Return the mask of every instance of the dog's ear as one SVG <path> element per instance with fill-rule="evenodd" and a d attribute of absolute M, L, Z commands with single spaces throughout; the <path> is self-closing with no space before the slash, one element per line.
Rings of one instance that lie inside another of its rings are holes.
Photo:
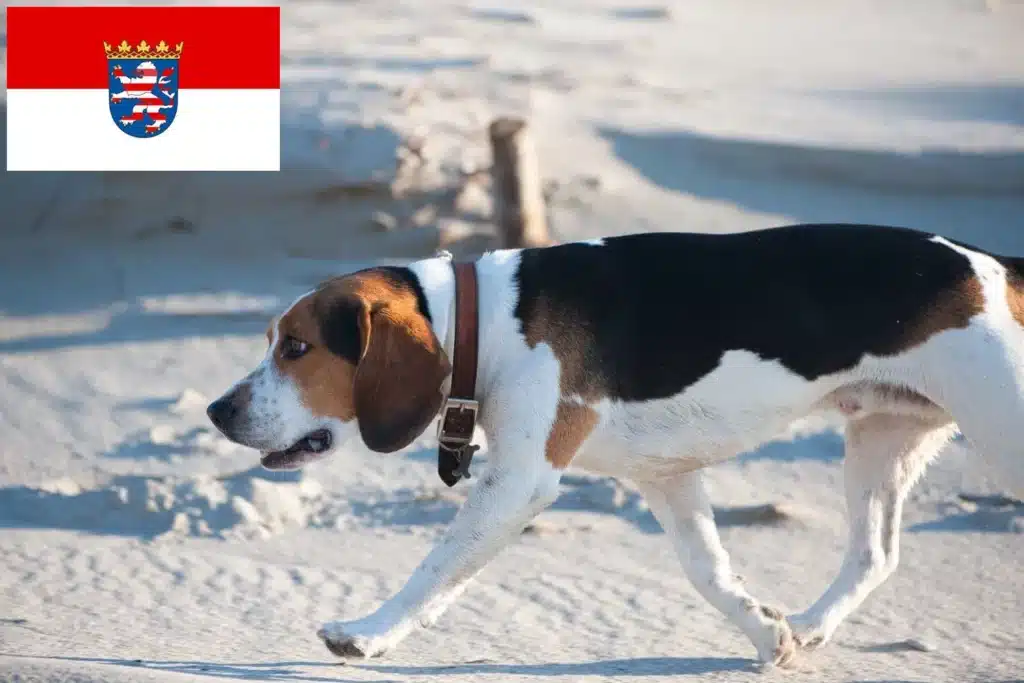
<path fill-rule="evenodd" d="M 363 441 L 371 449 L 378 452 L 393 452 L 411 443 L 427 426 L 439 411 L 443 398 L 441 386 L 450 371 L 449 360 L 426 319 L 414 309 L 364 301 L 358 320 L 362 349 L 354 381 L 354 403 L 357 421 Z"/>

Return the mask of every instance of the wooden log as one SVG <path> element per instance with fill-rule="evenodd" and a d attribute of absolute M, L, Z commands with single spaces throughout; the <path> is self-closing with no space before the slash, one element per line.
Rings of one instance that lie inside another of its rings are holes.
<path fill-rule="evenodd" d="M 505 117 L 494 120 L 488 128 L 492 153 L 492 173 L 496 222 L 504 249 L 545 246 L 552 243 L 547 226 L 546 211 L 536 151 L 526 120 Z"/>

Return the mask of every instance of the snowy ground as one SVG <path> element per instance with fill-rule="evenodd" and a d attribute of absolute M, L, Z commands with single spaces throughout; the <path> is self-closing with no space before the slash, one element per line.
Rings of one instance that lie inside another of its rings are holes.
<path fill-rule="evenodd" d="M 629 487 L 579 473 L 567 478 L 564 497 L 488 569 L 434 630 L 415 634 L 385 659 L 339 666 L 313 635 L 322 621 L 363 615 L 400 586 L 458 505 L 464 487 L 448 491 L 437 479 L 429 440 L 396 457 L 348 452 L 288 478 L 259 471 L 254 455 L 219 439 L 205 420 L 203 406 L 260 358 L 268 315 L 318 279 L 368 263 L 425 256 L 441 245 L 466 254 L 491 246 L 484 129 L 495 114 L 528 114 L 536 132 L 556 234 L 564 240 L 644 230 L 737 231 L 796 221 L 871 221 L 924 228 L 1007 253 L 1024 254 L 1024 4 L 978 0 L 632 2 L 551 0 L 512 5 L 430 1 L 301 1 L 282 8 L 284 171 L 279 174 L 5 174 L 0 181 L 0 679 L 100 682 L 244 680 L 295 681 L 503 681 L 547 677 L 568 681 L 756 680 L 750 645 L 689 588 L 657 524 Z M 800 671 L 767 675 L 794 681 L 1011 681 L 1024 676 L 1024 546 L 1020 506 L 994 497 L 965 502 L 958 495 L 1001 493 L 975 455 L 958 443 L 933 467 L 907 507 L 902 566 L 823 651 L 802 659 Z M 837 568 L 844 541 L 840 434 L 824 433 L 770 445 L 710 472 L 726 545 L 753 592 L 789 611 L 799 611 L 818 595 Z M 735 508 L 775 502 L 789 505 L 794 518 L 770 525 Z M 899 644 L 913 637 L 935 647 L 924 653 Z"/>

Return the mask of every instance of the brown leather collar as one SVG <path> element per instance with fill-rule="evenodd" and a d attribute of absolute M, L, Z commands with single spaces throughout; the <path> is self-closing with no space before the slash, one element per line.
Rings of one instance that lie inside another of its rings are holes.
<path fill-rule="evenodd" d="M 475 263 L 453 263 L 455 282 L 455 335 L 452 362 L 451 390 L 443 407 L 438 432 L 438 475 L 449 488 L 463 478 L 470 479 L 469 466 L 473 455 L 479 447 L 471 443 L 480 404 L 474 399 L 478 361 L 478 290 Z"/>

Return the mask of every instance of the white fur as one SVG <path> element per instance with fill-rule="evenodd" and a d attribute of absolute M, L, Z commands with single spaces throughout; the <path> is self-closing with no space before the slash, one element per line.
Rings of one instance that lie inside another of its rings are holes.
<path fill-rule="evenodd" d="M 791 659 L 797 643 L 811 648 L 827 641 L 842 621 L 896 568 L 902 503 L 911 487 L 954 431 L 954 419 L 985 455 L 1004 466 L 1017 484 L 1024 481 L 1024 330 L 1012 319 L 1006 299 L 1006 274 L 998 261 L 937 239 L 968 257 L 983 286 L 986 308 L 964 329 L 946 330 L 896 357 L 866 357 L 851 370 L 808 381 L 775 362 L 743 350 L 728 350 L 714 370 L 673 397 L 630 404 L 606 399 L 594 405 L 600 420 L 574 458 L 573 466 L 633 480 L 647 497 L 697 590 L 750 638 L 763 662 L 782 665 Z M 536 514 L 556 497 L 561 473 L 545 459 L 545 443 L 561 399 L 559 387 L 560 363 L 546 343 L 530 349 L 514 316 L 518 250 L 488 253 L 477 262 L 479 289 L 479 365 L 476 391 L 490 448 L 487 471 L 476 479 L 468 500 L 445 534 L 401 590 L 371 615 L 355 621 L 327 623 L 318 633 L 334 652 L 348 656 L 374 656 L 391 648 L 417 627 L 432 624 L 465 588 L 469 580 Z M 845 469 L 850 531 L 848 554 L 834 582 L 807 611 L 788 620 L 760 603 L 735 578 L 716 529 L 699 470 L 771 440 L 793 422 L 821 410 L 836 410 L 850 418 Z M 448 257 L 439 257 L 412 265 L 427 296 L 436 335 L 452 356 L 454 280 Z M 274 397 L 264 424 L 284 441 L 312 427 L 309 419 L 267 361 L 247 380 Z M 891 386 L 907 388 L 933 403 L 892 391 Z"/>
<path fill-rule="evenodd" d="M 713 516 L 712 506 L 705 489 L 701 471 L 689 471 L 673 476 L 654 477 L 638 483 L 654 514 L 672 541 L 686 574 L 698 592 L 750 638 L 762 662 L 785 666 L 792 659 L 795 650 L 793 636 L 781 613 L 762 604 L 747 592 L 741 581 L 732 571 L 729 557 L 720 540 Z"/>
<path fill-rule="evenodd" d="M 956 430 L 943 416 L 937 415 L 932 419 L 909 418 L 902 415 L 876 413 L 852 421 L 846 432 L 846 458 L 844 472 L 850 531 L 849 546 L 838 576 L 821 597 L 806 612 L 789 618 L 801 644 L 810 649 L 820 646 L 829 640 L 840 623 L 895 571 L 899 558 L 899 532 L 903 501 L 929 461 L 936 456 Z"/>

